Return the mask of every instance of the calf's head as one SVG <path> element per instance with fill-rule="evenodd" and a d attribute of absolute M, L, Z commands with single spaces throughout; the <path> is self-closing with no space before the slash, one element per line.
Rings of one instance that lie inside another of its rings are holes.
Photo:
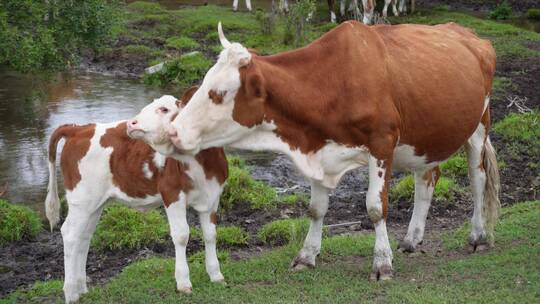
<path fill-rule="evenodd" d="M 141 140 L 148 144 L 156 151 L 165 155 L 171 155 L 174 151 L 174 147 L 170 141 L 168 133 L 171 121 L 177 116 L 179 112 L 187 103 L 193 94 L 197 89 L 197 87 L 192 87 L 185 92 L 180 100 L 170 95 L 165 95 L 155 100 L 142 109 L 135 117 L 127 122 L 127 134 L 132 138 Z"/>
<path fill-rule="evenodd" d="M 202 149 L 230 145 L 245 137 L 264 121 L 263 109 L 265 97 L 263 87 L 263 79 L 252 61 L 252 54 L 244 47 L 238 43 L 231 43 L 225 37 L 219 23 L 218 30 L 220 41 L 224 49 L 220 54 L 218 61 L 206 74 L 200 87 L 187 105 L 171 123 L 170 137 L 172 142 L 181 152 L 195 154 Z"/>

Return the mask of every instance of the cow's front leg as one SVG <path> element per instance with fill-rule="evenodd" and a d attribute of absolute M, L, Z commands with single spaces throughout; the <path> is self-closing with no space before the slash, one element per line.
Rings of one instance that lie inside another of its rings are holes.
<path fill-rule="evenodd" d="M 366 202 L 368 215 L 370 219 L 374 224 L 376 237 L 374 249 L 374 258 L 371 279 L 376 280 L 382 280 L 391 279 L 393 270 L 392 267 L 392 259 L 393 257 L 388 237 L 386 226 L 387 207 L 388 197 L 387 193 L 388 187 L 388 181 L 391 174 L 391 159 L 379 159 L 370 154 L 369 161 L 369 184 Z"/>
<path fill-rule="evenodd" d="M 217 234 L 216 232 L 217 216 L 215 211 L 210 212 L 203 212 L 199 213 L 200 222 L 203 234 L 204 241 L 205 245 L 205 263 L 207 272 L 212 282 L 225 282 L 224 277 L 221 272 L 219 262 L 217 255 L 216 244 L 216 238 Z"/>
<path fill-rule="evenodd" d="M 433 194 L 435 188 L 440 175 L 439 167 L 428 170 L 421 170 L 414 173 L 415 181 L 414 204 L 413 212 L 406 236 L 399 244 L 399 250 L 405 252 L 413 252 L 416 250 L 416 246 L 422 242 L 428 213 L 430 206 Z"/>
<path fill-rule="evenodd" d="M 323 220 L 328 208 L 328 202 L 329 200 L 328 195 L 329 189 L 321 185 L 320 183 L 312 181 L 311 186 L 311 195 L 309 211 L 308 213 L 311 219 L 309 230 L 304 243 L 303 247 L 297 256 L 292 262 L 291 266 L 293 270 L 300 270 L 309 267 L 314 267 L 316 257 L 320 252 L 322 238 Z"/>
<path fill-rule="evenodd" d="M 189 270 L 186 255 L 186 248 L 189 238 L 189 228 L 186 216 L 186 201 L 185 194 L 181 193 L 178 201 L 167 204 L 165 208 L 170 228 L 171 237 L 175 247 L 175 255 L 176 259 L 175 272 L 175 276 L 177 284 L 177 291 L 183 293 L 188 294 L 192 294 L 192 285 L 189 276 Z"/>

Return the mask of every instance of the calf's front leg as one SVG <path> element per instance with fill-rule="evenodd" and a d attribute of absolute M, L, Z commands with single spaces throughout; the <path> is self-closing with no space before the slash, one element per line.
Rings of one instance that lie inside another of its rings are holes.
<path fill-rule="evenodd" d="M 176 260 L 175 267 L 175 276 L 177 284 L 177 291 L 183 293 L 188 294 L 192 294 L 192 285 L 189 276 L 189 270 L 186 255 L 186 248 L 189 238 L 189 227 L 187 221 L 186 214 L 187 204 L 185 194 L 181 193 L 178 201 L 167 204 L 165 208 L 170 228 L 171 237 L 175 247 L 175 256 Z"/>

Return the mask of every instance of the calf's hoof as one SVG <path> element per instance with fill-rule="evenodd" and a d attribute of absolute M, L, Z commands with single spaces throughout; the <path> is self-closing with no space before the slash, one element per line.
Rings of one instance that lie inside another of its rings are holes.
<path fill-rule="evenodd" d="M 191 295 L 193 291 L 192 292 L 192 287 L 180 287 L 178 288 L 177 289 L 177 293 L 181 294 L 190 295 Z"/>
<path fill-rule="evenodd" d="M 416 247 L 412 242 L 404 240 L 403 240 L 399 242 L 397 250 L 404 253 L 413 253 L 416 251 Z"/>
<path fill-rule="evenodd" d="M 393 275 L 393 271 L 392 266 L 388 265 L 383 265 L 375 269 L 374 269 L 370 276 L 370 280 L 375 281 L 384 281 L 392 279 Z"/>
<path fill-rule="evenodd" d="M 314 268 L 315 266 L 315 264 L 307 259 L 308 258 L 299 257 L 298 255 L 292 262 L 290 266 L 291 271 L 301 271 L 308 268 Z"/>
<path fill-rule="evenodd" d="M 478 252 L 487 250 L 491 248 L 491 245 L 486 235 L 482 234 L 478 236 L 470 236 L 469 241 L 469 251 L 472 252 Z"/>

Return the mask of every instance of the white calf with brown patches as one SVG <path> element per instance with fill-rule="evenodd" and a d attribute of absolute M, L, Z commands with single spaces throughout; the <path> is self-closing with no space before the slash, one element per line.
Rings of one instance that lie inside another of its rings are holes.
<path fill-rule="evenodd" d="M 311 210 L 312 220 L 304 245 L 292 265 L 297 268 L 314 265 L 320 249 L 321 227 L 328 203 L 328 192 L 336 187 L 343 173 L 368 164 L 369 180 L 366 206 L 376 234 L 372 278 L 385 280 L 392 276 L 392 253 L 386 228 L 388 209 L 388 188 L 393 169 L 415 171 L 415 206 L 407 235 L 401 244 L 404 250 L 412 251 L 422 240 L 429 205 L 438 177 L 438 165 L 464 146 L 467 150 L 475 205 L 471 243 L 475 247 L 486 242 L 494 228 L 498 205 L 498 175 L 494 151 L 489 142 L 489 108 L 485 102 L 490 94 L 495 65 L 495 53 L 490 43 L 477 37 L 472 31 L 452 23 L 433 26 L 416 25 L 380 26 L 368 27 L 353 20 L 341 24 L 306 47 L 270 56 L 261 56 L 250 52 L 238 43 L 229 43 L 218 26 L 219 37 L 224 48 L 217 62 L 205 76 L 203 82 L 188 104 L 173 121 L 169 134 L 174 147 L 166 147 L 169 152 L 194 154 L 209 147 L 226 146 L 250 150 L 271 150 L 287 154 L 312 186 Z"/>
<path fill-rule="evenodd" d="M 128 206 L 143 210 L 153 208 L 164 202 L 169 222 L 171 235 L 176 251 L 176 269 L 175 274 L 178 290 L 190 294 L 192 288 L 186 256 L 186 247 L 189 236 L 189 229 L 186 218 L 186 210 L 188 205 L 198 211 L 205 242 L 207 271 L 211 281 L 222 282 L 224 278 L 220 271 L 216 250 L 216 214 L 220 197 L 227 174 L 227 163 L 222 149 L 207 149 L 194 156 L 184 156 L 182 162 L 168 158 L 154 151 L 151 146 L 161 148 L 159 140 L 168 139 L 164 128 L 179 111 L 176 98 L 168 95 L 156 100 L 144 110 L 146 119 L 152 122 L 153 128 L 142 129 L 131 120 L 129 129 L 124 121 L 105 124 L 73 125 L 64 125 L 55 130 L 51 137 L 49 151 L 49 165 L 50 175 L 47 199 L 45 203 L 47 216 L 52 228 L 59 222 L 60 203 L 57 190 L 55 161 L 57 144 L 63 137 L 66 141 L 61 156 L 61 166 L 69 211 L 61 230 L 64 243 L 64 256 L 65 272 L 64 291 L 66 302 L 76 302 L 81 295 L 87 292 L 86 279 L 86 262 L 90 241 L 106 201 L 111 198 L 121 200 Z M 148 141 L 149 145 L 142 141 L 128 137 L 127 129 L 132 136 Z"/>

